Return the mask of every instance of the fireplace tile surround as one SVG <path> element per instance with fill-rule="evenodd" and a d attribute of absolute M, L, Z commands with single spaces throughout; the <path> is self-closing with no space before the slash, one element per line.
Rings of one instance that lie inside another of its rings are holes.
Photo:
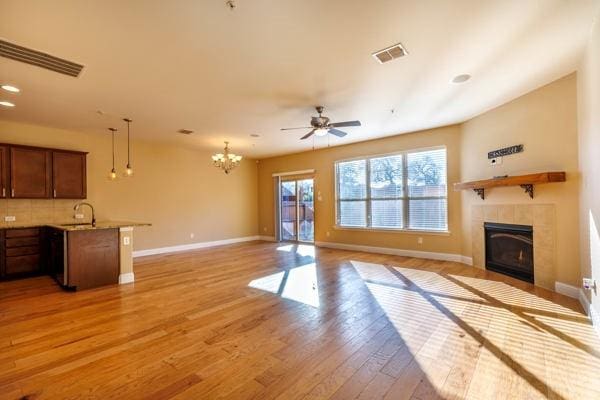
<path fill-rule="evenodd" d="M 479 268 L 485 269 L 485 245 L 484 222 L 492 222 L 508 224 L 529 225 L 533 227 L 534 275 L 535 285 L 554 291 L 556 276 L 555 270 L 556 266 L 556 225 L 555 206 L 551 204 L 493 204 L 491 205 L 473 205 L 471 209 L 471 221 L 473 265 Z"/>

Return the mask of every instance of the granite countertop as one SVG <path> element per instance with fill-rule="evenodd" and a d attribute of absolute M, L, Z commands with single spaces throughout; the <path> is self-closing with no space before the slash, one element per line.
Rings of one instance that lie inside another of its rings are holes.
<path fill-rule="evenodd" d="M 44 223 L 6 223 L 0 224 L 0 229 L 30 228 L 39 227 L 49 227 L 59 229 L 66 231 L 96 230 L 105 229 L 111 229 L 127 227 L 132 227 L 151 226 L 150 223 L 143 222 L 121 221 L 97 221 L 96 226 L 92 226 L 91 223 L 56 224 L 52 223 L 42 224 Z"/>

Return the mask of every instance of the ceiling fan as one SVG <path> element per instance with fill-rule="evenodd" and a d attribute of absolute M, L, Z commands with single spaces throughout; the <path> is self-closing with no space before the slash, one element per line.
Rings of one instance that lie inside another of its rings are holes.
<path fill-rule="evenodd" d="M 318 117 L 312 117 L 310 122 L 311 126 L 309 127 L 283 128 L 280 130 L 310 129 L 313 129 L 301 138 L 301 140 L 307 139 L 314 134 L 319 137 L 325 136 L 329 133 L 339 137 L 343 137 L 347 135 L 347 133 L 335 128 L 344 127 L 350 127 L 361 126 L 361 122 L 357 120 L 353 121 L 330 123 L 330 118 L 322 116 L 324 108 L 323 106 L 317 106 L 316 109 L 319 115 Z"/>

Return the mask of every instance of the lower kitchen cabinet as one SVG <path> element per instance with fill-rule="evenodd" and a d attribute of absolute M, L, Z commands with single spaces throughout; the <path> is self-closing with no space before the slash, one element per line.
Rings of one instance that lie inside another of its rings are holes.
<path fill-rule="evenodd" d="M 119 229 L 104 229 L 100 230 L 67 231 L 67 243 L 66 250 L 67 286 L 78 290 L 91 288 L 118 283 L 120 263 L 119 250 Z"/>
<path fill-rule="evenodd" d="M 43 231 L 41 228 L 27 228 L 25 229 L 10 229 L 2 230 L 0 237 L 1 256 L 0 279 L 11 279 L 29 276 L 39 275 L 45 272 L 45 265 Z"/>

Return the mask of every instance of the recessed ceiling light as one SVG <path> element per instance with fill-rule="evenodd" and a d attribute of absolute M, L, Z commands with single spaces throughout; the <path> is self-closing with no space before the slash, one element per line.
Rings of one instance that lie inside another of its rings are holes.
<path fill-rule="evenodd" d="M 11 92 L 16 93 L 20 92 L 20 89 L 14 86 L 10 85 L 1 85 L 0 87 L 5 90 Z"/>
<path fill-rule="evenodd" d="M 250 134 L 250 137 L 257 138 L 261 136 L 258 134 Z"/>
<path fill-rule="evenodd" d="M 0 101 L 0 105 L 6 107 L 13 107 L 16 105 L 12 103 L 7 101 Z"/>
<path fill-rule="evenodd" d="M 451 82 L 457 84 L 463 83 L 467 81 L 471 78 L 471 75 L 467 74 L 461 74 L 454 77 Z"/>

